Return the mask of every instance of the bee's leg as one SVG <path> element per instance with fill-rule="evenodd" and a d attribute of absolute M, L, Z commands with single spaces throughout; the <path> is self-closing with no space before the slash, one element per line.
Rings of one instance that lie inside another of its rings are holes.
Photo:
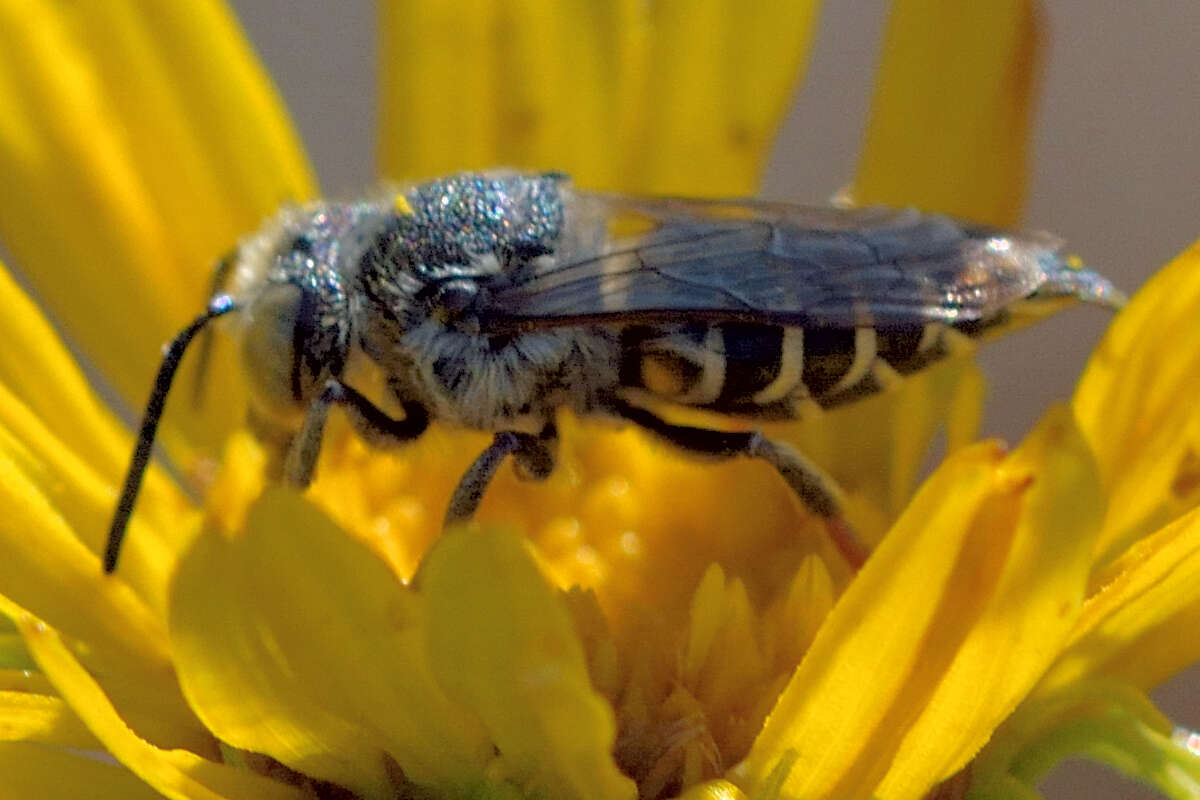
<path fill-rule="evenodd" d="M 513 454 L 516 473 L 521 480 L 540 481 L 545 480 L 553 471 L 557 461 L 558 436 L 556 424 L 549 422 L 536 437 L 528 437 Z"/>
<path fill-rule="evenodd" d="M 284 473 L 289 483 L 299 488 L 305 488 L 311 483 L 329 410 L 335 403 L 343 408 L 358 435 L 374 447 L 384 448 L 400 446 L 420 436 L 428 428 L 429 418 L 427 410 L 421 404 L 408 402 L 401 403 L 406 414 L 403 420 L 396 420 L 374 405 L 369 399 L 336 378 L 329 378 L 321 394 L 310 405 L 302 429 L 292 443 L 286 458 Z"/>
<path fill-rule="evenodd" d="M 474 515 L 485 491 L 504 459 L 509 455 L 513 455 L 519 476 L 526 479 L 541 480 L 547 477 L 554 469 L 557 441 L 557 428 L 552 422 L 546 425 L 537 436 L 507 430 L 496 434 L 491 445 L 480 454 L 460 480 L 452 496 L 445 517 L 445 526 L 468 520 Z"/>
<path fill-rule="evenodd" d="M 777 470 L 808 509 L 825 520 L 832 540 L 851 566 L 857 569 L 865 562 L 868 551 L 859 541 L 842 515 L 839 493 L 833 481 L 818 467 L 788 445 L 771 440 L 758 431 L 728 432 L 669 423 L 647 410 L 615 398 L 606 403 L 610 411 L 660 437 L 676 447 L 695 455 L 721 459 L 742 456 L 764 459 Z"/>

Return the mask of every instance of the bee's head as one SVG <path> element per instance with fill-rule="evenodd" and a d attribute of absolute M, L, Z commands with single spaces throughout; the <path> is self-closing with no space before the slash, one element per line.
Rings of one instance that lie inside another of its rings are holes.
<path fill-rule="evenodd" d="M 365 298 L 379 315 L 388 319 L 392 335 L 428 324 L 472 332 L 489 302 L 491 288 L 522 279 L 538 257 L 549 253 L 563 226 L 562 175 L 531 175 L 501 171 L 489 173 L 465 173 L 421 184 L 395 194 L 392 203 L 394 212 L 363 252 L 358 271 Z"/>

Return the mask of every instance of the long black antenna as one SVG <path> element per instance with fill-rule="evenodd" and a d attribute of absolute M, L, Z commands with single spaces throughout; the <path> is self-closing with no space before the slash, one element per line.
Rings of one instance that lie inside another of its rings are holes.
<path fill-rule="evenodd" d="M 105 573 L 112 573 L 115 569 L 124 535 L 150 458 L 157 429 L 172 382 L 185 350 L 194 337 L 213 320 L 238 308 L 227 294 L 220 294 L 211 299 L 206 311 L 174 337 L 165 351 L 141 423 L 136 444 L 109 531 L 105 549 L 103 566 Z"/>

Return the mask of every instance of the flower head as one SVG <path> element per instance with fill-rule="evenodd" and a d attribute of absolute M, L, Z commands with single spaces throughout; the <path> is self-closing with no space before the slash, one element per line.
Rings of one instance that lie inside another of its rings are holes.
<path fill-rule="evenodd" d="M 1187 252 L 1148 286 L 1112 326 L 1069 405 L 1052 409 L 1018 448 L 972 443 L 980 389 L 975 368 L 957 359 L 912 379 L 896 392 L 774 433 L 794 441 L 838 479 L 854 523 L 877 548 L 857 575 L 838 558 L 821 528 L 761 464 L 693 464 L 630 432 L 566 417 L 561 469 L 541 486 L 500 474 L 473 527 L 439 533 L 442 505 L 484 437 L 437 428 L 398 455 L 374 453 L 335 418 L 327 434 L 317 481 L 305 497 L 269 483 L 263 446 L 237 426 L 242 392 L 234 369 L 214 370 L 201 408 L 168 407 L 162 440 L 179 472 L 151 468 L 119 573 L 102 576 L 98 553 L 130 441 L 40 314 L 11 279 L 0 276 L 0 334 L 18 358 L 0 356 L 0 503 L 0 770 L 24 795 L 239 797 L 918 798 L 931 791 L 1019 797 L 1055 758 L 1085 751 L 1172 792 L 1200 769 L 1142 692 L 1198 656 L 1173 633 L 1197 614 L 1197 413 L 1191 402 L 1200 338 L 1180 335 L 1165 353 L 1166 331 L 1184 331 L 1200 300 L 1196 250 Z M 119 398 L 140 400 L 161 342 L 204 301 L 207 265 L 281 203 L 316 196 L 309 169 L 273 93 L 224 7 L 212 0 L 159 8 L 153 4 L 0 0 L 0 174 L 12 191 L 0 200 L 0 235 L 40 296 Z M 455 9 L 438 2 L 384 3 L 384 50 L 383 89 L 383 171 L 403 179 L 498 163 L 567 170 L 588 187 L 711 195 L 749 193 L 809 42 L 816 7 L 624 2 L 569 9 L 538 2 Z M 903 0 L 893 9 L 874 114 L 853 196 L 860 202 L 911 203 L 995 223 L 1012 223 L 1020 205 L 1033 21 L 1026 3 L 941 4 Z M 950 455 L 914 492 L 932 435 L 945 426 Z M 962 100 L 954 118 L 909 113 L 949 91 Z"/>

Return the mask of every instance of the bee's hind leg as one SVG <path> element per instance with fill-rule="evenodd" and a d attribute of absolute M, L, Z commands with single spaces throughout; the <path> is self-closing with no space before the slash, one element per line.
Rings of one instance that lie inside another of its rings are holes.
<path fill-rule="evenodd" d="M 321 393 L 309 406 L 302 429 L 291 443 L 284 466 L 284 474 L 289 483 L 298 488 L 306 488 L 312 480 L 329 411 L 334 404 L 343 408 L 357 434 L 373 447 L 384 448 L 400 446 L 420 436 L 428 427 L 429 415 L 425 407 L 417 403 L 405 402 L 401 404 L 406 414 L 402 420 L 396 420 L 373 404 L 369 399 L 337 378 L 330 378 Z"/>
<path fill-rule="evenodd" d="M 519 477 L 529 480 L 542 480 L 549 476 L 555 466 L 558 437 L 556 426 L 551 422 L 546 425 L 539 434 L 533 435 L 510 431 L 503 431 L 496 434 L 491 445 L 480 454 L 460 480 L 452 496 L 445 518 L 445 526 L 470 519 L 476 511 L 484 493 L 502 462 L 509 455 L 513 456 Z"/>
<path fill-rule="evenodd" d="M 731 432 L 674 424 L 666 421 L 649 411 L 613 397 L 606 405 L 609 411 L 647 430 L 680 449 L 698 456 L 720 459 L 745 456 L 763 459 L 776 469 L 807 508 L 825 521 L 831 540 L 854 570 L 861 567 L 869 553 L 844 519 L 838 491 L 833 481 L 818 467 L 788 445 L 767 438 L 759 431 Z"/>

